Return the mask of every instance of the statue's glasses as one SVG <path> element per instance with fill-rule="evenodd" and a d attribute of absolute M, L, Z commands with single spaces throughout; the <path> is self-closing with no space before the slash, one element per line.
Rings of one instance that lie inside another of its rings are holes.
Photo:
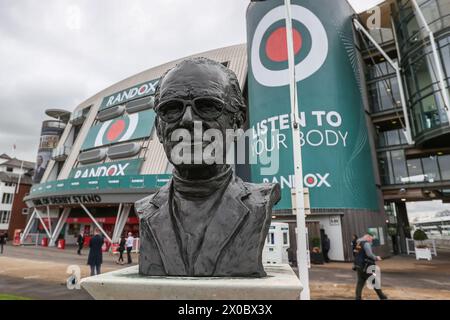
<path fill-rule="evenodd" d="M 198 97 L 191 100 L 179 99 L 175 98 L 160 102 L 156 107 L 155 110 L 159 117 L 164 121 L 168 123 L 172 123 L 180 120 L 183 116 L 186 110 L 187 106 L 191 106 L 193 111 L 201 118 L 207 121 L 216 120 L 223 112 L 225 105 L 224 101 L 215 97 Z"/>

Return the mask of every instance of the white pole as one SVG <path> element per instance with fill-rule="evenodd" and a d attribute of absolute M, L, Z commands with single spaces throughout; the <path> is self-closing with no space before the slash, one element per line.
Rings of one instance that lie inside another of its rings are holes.
<path fill-rule="evenodd" d="M 38 209 L 36 209 L 35 212 L 38 218 L 43 226 L 44 229 L 47 235 L 49 240 L 50 240 L 52 236 L 48 229 L 47 228 L 44 222 L 44 221 L 39 213 Z"/>
<path fill-rule="evenodd" d="M 300 281 L 302 282 L 303 288 L 300 295 L 300 300 L 310 300 L 309 275 L 308 263 L 309 259 L 308 255 L 310 250 L 307 248 L 306 227 L 306 223 L 304 203 L 303 177 L 301 148 L 300 135 L 300 122 L 298 106 L 297 86 L 295 74 L 295 61 L 292 24 L 291 4 L 291 0 L 285 0 L 286 14 L 286 26 L 289 70 L 290 86 L 291 120 L 293 143 L 293 149 L 295 182 L 293 185 L 292 192 L 295 199 L 293 202 L 293 211 L 295 212 L 297 220 L 297 261 Z"/>
<path fill-rule="evenodd" d="M 104 230 L 99 224 L 86 207 L 81 203 L 80 204 L 80 205 L 86 213 L 89 216 L 96 226 L 112 245 L 112 240 Z"/>
<path fill-rule="evenodd" d="M 47 211 L 47 217 L 49 225 L 49 230 L 51 234 L 53 234 L 51 222 L 50 215 L 50 210 L 49 206 L 46 207 Z"/>
<path fill-rule="evenodd" d="M 20 242 L 22 245 L 25 239 L 28 235 L 35 220 L 36 211 L 35 207 L 34 210 L 29 219 L 24 230 L 23 229 L 22 235 L 20 241 Z"/>
<path fill-rule="evenodd" d="M 19 192 L 21 180 L 23 167 L 24 163 L 24 160 L 22 160 L 20 170 L 17 186 L 16 188 L 16 192 L 15 193 L 17 194 Z"/>
<path fill-rule="evenodd" d="M 112 237 L 113 243 L 116 243 L 117 241 L 117 231 L 118 221 L 119 221 L 122 214 L 122 207 L 123 203 L 120 203 L 119 206 L 117 214 Z"/>

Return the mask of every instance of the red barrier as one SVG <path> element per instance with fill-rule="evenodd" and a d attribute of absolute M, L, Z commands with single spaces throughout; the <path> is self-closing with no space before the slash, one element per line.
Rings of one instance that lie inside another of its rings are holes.
<path fill-rule="evenodd" d="M 65 248 L 65 243 L 66 243 L 64 239 L 60 239 L 58 242 L 58 249 L 60 249 L 64 250 Z"/>

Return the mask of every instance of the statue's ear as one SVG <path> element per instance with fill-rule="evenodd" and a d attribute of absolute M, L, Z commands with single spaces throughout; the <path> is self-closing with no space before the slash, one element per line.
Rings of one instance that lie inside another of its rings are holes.
<path fill-rule="evenodd" d="M 244 127 L 244 125 L 246 121 L 246 114 L 244 112 L 240 111 L 239 111 L 237 115 L 237 124 L 238 128 L 243 129 Z"/>
<path fill-rule="evenodd" d="M 156 130 L 159 142 L 162 143 L 163 143 L 163 134 L 161 126 L 159 119 L 159 118 L 157 115 L 155 121 Z"/>

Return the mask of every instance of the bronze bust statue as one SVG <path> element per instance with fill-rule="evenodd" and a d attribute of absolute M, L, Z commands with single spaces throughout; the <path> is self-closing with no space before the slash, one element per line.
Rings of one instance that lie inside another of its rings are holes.
<path fill-rule="evenodd" d="M 183 61 L 163 75 L 155 92 L 156 131 L 168 158 L 174 167 L 172 179 L 156 193 L 136 202 L 135 207 L 140 219 L 140 249 L 139 274 L 150 276 L 238 277 L 262 277 L 266 276 L 262 263 L 262 252 L 271 221 L 272 208 L 280 199 L 280 188 L 278 184 L 255 184 L 243 182 L 240 178 L 235 176 L 230 165 L 223 163 L 207 163 L 203 161 L 191 163 L 178 163 L 174 158 L 173 152 L 179 140 L 173 141 L 173 131 L 181 129 L 193 134 L 195 123 L 200 123 L 203 130 L 216 129 L 224 134 L 227 129 L 242 128 L 245 121 L 246 108 L 236 76 L 233 72 L 221 64 L 206 58 L 196 58 Z M 193 140 L 188 147 L 194 149 L 201 145 L 200 151 L 205 149 L 205 142 Z"/>

